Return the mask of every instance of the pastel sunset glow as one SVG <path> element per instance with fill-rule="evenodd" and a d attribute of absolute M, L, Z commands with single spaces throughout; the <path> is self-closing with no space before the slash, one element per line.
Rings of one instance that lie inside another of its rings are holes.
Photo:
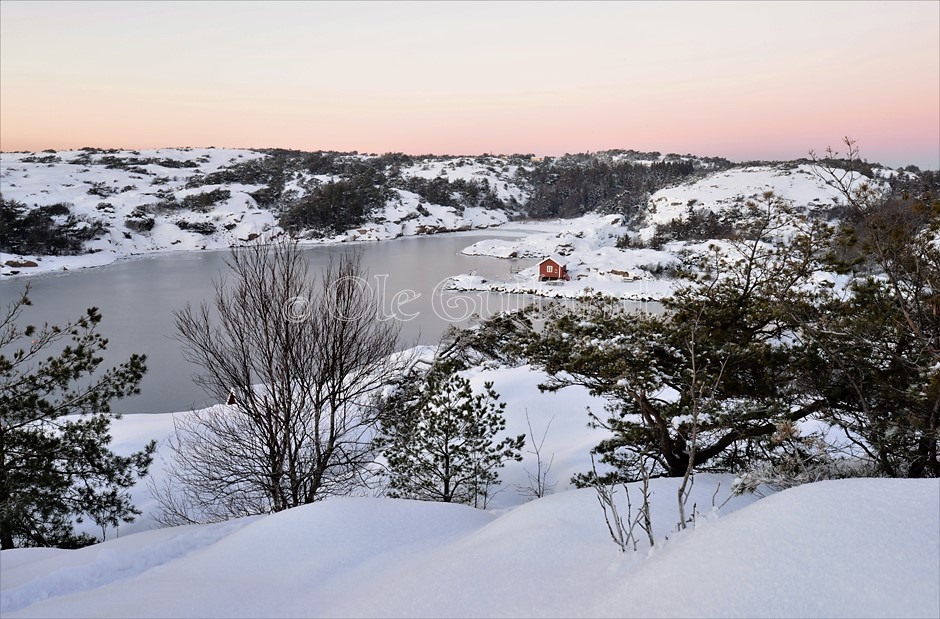
<path fill-rule="evenodd" d="M 95 147 L 138 148 L 201 146 L 453 154 L 522 153 L 549 155 L 616 148 L 722 156 L 733 160 L 792 159 L 839 144 L 844 135 L 856 139 L 866 159 L 889 165 L 940 169 L 940 2 L 790 2 L 456 3 L 202 2 L 180 3 L 114 2 L 23 2 L 0 2 L 0 144 L 2 151 Z"/>

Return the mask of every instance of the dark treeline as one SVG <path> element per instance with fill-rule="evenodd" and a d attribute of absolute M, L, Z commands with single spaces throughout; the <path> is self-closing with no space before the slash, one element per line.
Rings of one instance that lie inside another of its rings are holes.
<path fill-rule="evenodd" d="M 656 162 L 649 165 L 629 162 L 611 162 L 596 158 L 583 159 L 572 157 L 541 165 L 525 176 L 533 188 L 532 197 L 526 206 L 526 214 L 532 218 L 555 217 L 575 217 L 593 211 L 634 215 L 650 193 L 693 175 L 696 169 L 692 161 Z"/>

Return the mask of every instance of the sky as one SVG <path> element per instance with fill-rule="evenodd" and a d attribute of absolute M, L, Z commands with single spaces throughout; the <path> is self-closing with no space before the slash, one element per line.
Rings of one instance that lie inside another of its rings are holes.
<path fill-rule="evenodd" d="M 857 141 L 863 159 L 888 165 L 940 169 L 940 4 L 937 0 L 866 2 L 349 2 L 29 2 L 2 0 L 0 7 L 0 150 L 76 149 L 81 147 L 140 148 L 196 146 L 452 154 L 515 153 L 550 155 L 618 148 L 725 157 L 734 161 L 794 159 L 840 146 L 845 135 Z"/>

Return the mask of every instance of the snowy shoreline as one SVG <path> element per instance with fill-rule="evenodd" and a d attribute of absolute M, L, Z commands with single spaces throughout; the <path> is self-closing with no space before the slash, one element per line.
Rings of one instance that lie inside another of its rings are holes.
<path fill-rule="evenodd" d="M 824 214 L 839 204 L 839 194 L 822 181 L 811 166 L 803 164 L 791 169 L 759 166 L 724 171 L 692 182 L 660 190 L 651 195 L 634 226 L 624 226 L 620 215 L 587 214 L 574 219 L 538 222 L 528 225 L 529 235 L 513 240 L 494 239 L 479 242 L 464 250 L 464 254 L 507 259 L 542 259 L 550 257 L 565 263 L 570 281 L 541 282 L 537 265 L 520 269 L 510 277 L 485 279 L 472 274 L 458 274 L 448 284 L 452 290 L 523 294 L 554 298 L 573 299 L 598 294 L 628 301 L 658 301 L 670 295 L 678 281 L 674 276 L 679 268 L 687 268 L 713 244 L 727 248 L 727 240 L 681 241 L 666 240 L 649 247 L 660 227 L 687 220 L 694 214 L 729 217 L 744 208 L 749 201 L 760 200 L 768 191 L 801 212 Z M 852 179 L 865 178 L 853 173 Z"/>
<path fill-rule="evenodd" d="M 570 282 L 540 282 L 536 266 L 520 263 L 508 277 L 485 280 L 473 274 L 452 274 L 450 290 L 512 294 L 571 299 L 597 293 L 631 301 L 657 301 L 673 292 L 675 271 L 706 250 L 708 242 L 667 241 L 648 246 L 659 228 L 698 214 L 726 217 L 769 191 L 805 212 L 825 213 L 838 204 L 839 194 L 820 179 L 811 165 L 748 166 L 721 171 L 656 191 L 636 209 L 628 227 L 620 215 L 587 214 L 573 219 L 511 221 L 506 211 L 470 206 L 461 209 L 432 203 L 405 188 L 392 188 L 385 203 L 369 212 L 363 224 L 331 237 L 301 240 L 304 246 L 339 245 L 443 234 L 485 234 L 494 236 L 464 249 L 464 255 L 536 261 L 557 254 L 567 261 Z M 133 258 L 157 256 L 178 252 L 226 249 L 282 232 L 274 210 L 260 207 L 254 197 L 267 186 L 233 182 L 199 184 L 213 175 L 265 157 L 263 152 L 212 148 L 101 152 L 67 151 L 45 155 L 36 153 L 0 153 L 0 174 L 4 199 L 40 207 L 66 204 L 73 215 L 104 224 L 105 233 L 84 246 L 93 253 L 71 256 L 36 256 L 0 253 L 0 280 L 95 268 Z M 520 167 L 494 158 L 486 161 L 458 158 L 417 162 L 401 170 L 401 178 L 483 183 L 512 204 L 525 204 L 530 188 L 517 178 Z M 298 171 L 285 184 L 284 190 L 297 198 L 339 177 Z M 206 209 L 187 210 L 180 206 L 188 200 L 216 200 Z M 124 167 L 114 167 L 108 162 L 118 158 Z M 21 262 L 37 266 L 10 266 Z M 895 172 L 882 169 L 881 177 Z"/>

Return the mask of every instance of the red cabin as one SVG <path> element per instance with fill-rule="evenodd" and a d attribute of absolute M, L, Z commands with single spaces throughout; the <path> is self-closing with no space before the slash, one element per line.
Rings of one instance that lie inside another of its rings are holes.
<path fill-rule="evenodd" d="M 545 259 L 538 264 L 539 270 L 539 281 L 555 281 L 560 280 L 569 281 L 570 277 L 567 271 L 566 264 L 560 258 L 550 257 Z"/>

